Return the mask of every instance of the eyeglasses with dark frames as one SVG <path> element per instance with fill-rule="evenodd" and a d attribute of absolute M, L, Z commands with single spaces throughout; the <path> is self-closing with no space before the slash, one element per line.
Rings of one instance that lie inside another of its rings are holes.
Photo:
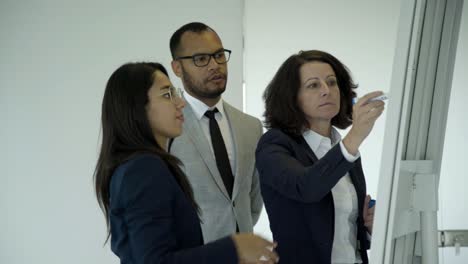
<path fill-rule="evenodd" d="M 176 60 L 187 59 L 192 59 L 193 62 L 195 66 L 199 67 L 203 67 L 209 64 L 212 57 L 213 57 L 215 61 L 219 64 L 224 64 L 228 62 L 230 58 L 231 50 L 226 49 L 222 49 L 214 53 L 209 54 L 207 53 L 203 53 L 195 54 L 191 56 L 185 56 L 177 57 Z"/>

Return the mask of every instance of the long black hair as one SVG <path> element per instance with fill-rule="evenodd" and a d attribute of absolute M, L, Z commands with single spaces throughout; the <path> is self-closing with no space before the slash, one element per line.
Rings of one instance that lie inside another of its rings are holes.
<path fill-rule="evenodd" d="M 109 205 L 110 201 L 109 192 L 110 183 L 113 172 L 120 165 L 135 156 L 144 153 L 158 156 L 165 162 L 183 191 L 195 209 L 199 212 L 199 208 L 194 198 L 193 191 L 187 177 L 180 168 L 181 163 L 179 159 L 165 151 L 157 142 L 153 135 L 148 119 L 145 107 L 149 101 L 148 92 L 154 81 L 155 71 L 159 71 L 168 76 L 167 70 L 159 63 L 142 62 L 140 63 L 127 63 L 118 68 L 110 77 L 107 83 L 102 104 L 102 143 L 99 156 L 94 174 L 95 191 L 99 205 L 105 215 L 107 227 L 107 240 L 110 236 L 109 219 Z"/>

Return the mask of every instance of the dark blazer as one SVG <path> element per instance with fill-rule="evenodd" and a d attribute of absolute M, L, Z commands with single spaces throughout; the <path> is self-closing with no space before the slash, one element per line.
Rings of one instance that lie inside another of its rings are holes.
<path fill-rule="evenodd" d="M 111 248 L 124 264 L 164 263 L 237 263 L 238 260 L 234 243 L 231 238 L 227 237 L 202 246 L 203 242 L 199 219 L 196 211 L 188 200 L 165 162 L 157 156 L 147 154 L 136 157 L 118 167 L 112 176 L 110 186 L 110 214 L 111 236 Z"/>
<path fill-rule="evenodd" d="M 334 205 L 331 190 L 343 175 L 348 171 L 357 192 L 359 216 L 357 220 L 358 231 L 357 236 L 362 259 L 364 263 L 368 263 L 366 248 L 370 247 L 362 217 L 362 207 L 366 193 L 366 187 L 360 159 L 352 163 L 348 162 L 343 155 L 338 143 L 319 161 L 302 136 L 298 137 L 289 135 L 277 129 L 272 129 L 263 135 L 258 144 L 256 152 L 256 160 L 260 178 L 261 190 L 274 239 L 278 244 L 277 250 L 281 263 L 291 264 L 296 263 L 331 263 L 331 255 L 334 233 Z"/>

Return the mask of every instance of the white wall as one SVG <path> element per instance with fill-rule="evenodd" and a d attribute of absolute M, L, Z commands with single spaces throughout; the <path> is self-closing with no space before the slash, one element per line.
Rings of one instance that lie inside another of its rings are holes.
<path fill-rule="evenodd" d="M 466 105 L 468 101 L 468 90 L 467 88 L 468 80 L 468 4 L 466 1 L 463 8 L 461 24 L 456 56 L 450 101 L 442 162 L 439 192 L 439 230 L 458 229 L 468 230 L 468 173 L 466 167 L 467 160 L 466 150 L 468 147 L 468 121 Z M 440 255 L 439 259 L 441 264 L 464 264 L 468 263 L 468 248 L 461 248 L 460 256 L 456 256 L 454 247 L 439 250 Z"/>
<path fill-rule="evenodd" d="M 100 107 L 105 84 L 111 73 L 120 65 L 128 61 L 154 60 L 162 62 L 170 70 L 169 38 L 177 28 L 188 22 L 201 20 L 217 30 L 223 41 L 224 47 L 234 50 L 229 66 L 230 74 L 225 98 L 242 109 L 242 2 L 225 0 L 171 1 L 32 1 L 1 0 L 0 5 L 0 143 L 2 149 L 0 156 L 0 189 L 0 263 L 10 264 L 36 263 L 41 264 L 60 263 L 118 263 L 117 259 L 107 247 L 103 247 L 105 232 L 104 218 L 97 205 L 93 190 L 92 177 L 99 144 L 98 137 L 100 126 Z"/>
<path fill-rule="evenodd" d="M 369 92 L 375 90 L 389 91 L 391 73 L 396 42 L 396 34 L 401 1 L 375 1 L 371 0 L 355 1 L 338 0 L 324 1 L 297 0 L 293 2 L 277 0 L 270 1 L 264 0 L 246 1 L 245 30 L 245 77 L 247 94 L 246 99 L 246 111 L 261 118 L 264 110 L 263 100 L 261 98 L 263 91 L 279 67 L 287 57 L 300 50 L 317 49 L 323 50 L 335 55 L 339 59 L 348 66 L 359 86 L 357 91 L 359 97 Z M 376 194 L 386 115 L 385 112 L 375 126 L 373 131 L 360 150 L 363 158 L 363 165 L 369 193 L 375 198 Z M 259 223 L 254 230 L 271 238 L 267 216 L 264 210 Z"/>

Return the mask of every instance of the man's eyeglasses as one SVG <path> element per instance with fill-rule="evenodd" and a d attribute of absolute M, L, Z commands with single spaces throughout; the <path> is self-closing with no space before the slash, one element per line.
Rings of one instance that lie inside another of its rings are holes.
<path fill-rule="evenodd" d="M 170 99 L 175 104 L 177 99 L 181 99 L 183 95 L 183 91 L 179 88 L 178 88 L 172 86 L 168 87 L 167 91 L 164 92 L 159 95 L 165 98 Z"/>
<path fill-rule="evenodd" d="M 192 59 L 194 64 L 199 67 L 203 67 L 209 64 L 212 56 L 218 64 L 223 64 L 228 62 L 230 57 L 231 52 L 232 51 L 227 49 L 223 49 L 221 50 L 211 54 L 207 54 L 203 53 L 197 54 L 191 56 L 187 56 L 177 57 L 176 60 L 185 59 Z"/>

